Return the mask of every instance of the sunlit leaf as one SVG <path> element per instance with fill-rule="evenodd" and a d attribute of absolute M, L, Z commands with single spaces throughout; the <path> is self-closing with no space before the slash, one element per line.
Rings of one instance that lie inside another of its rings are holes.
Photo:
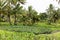
<path fill-rule="evenodd" d="M 16 4 L 17 2 L 17 0 L 12 0 L 11 2 L 12 4 Z"/>

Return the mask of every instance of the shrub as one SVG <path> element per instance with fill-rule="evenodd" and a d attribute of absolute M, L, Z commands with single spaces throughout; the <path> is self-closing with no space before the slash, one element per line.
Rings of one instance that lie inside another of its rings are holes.
<path fill-rule="evenodd" d="M 40 33 L 43 34 L 49 34 L 53 31 L 51 29 L 47 28 L 40 28 Z"/>

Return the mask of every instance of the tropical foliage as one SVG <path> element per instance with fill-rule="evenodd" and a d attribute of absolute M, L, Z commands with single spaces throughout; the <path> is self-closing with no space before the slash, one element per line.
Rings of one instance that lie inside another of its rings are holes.
<path fill-rule="evenodd" d="M 39 13 L 34 9 L 33 8 L 30 4 L 29 8 L 28 6 L 28 10 L 24 9 L 24 6 L 21 5 L 25 5 L 26 1 L 27 0 L 0 0 L 0 40 L 60 40 L 60 32 L 58 33 L 55 33 L 53 32 L 60 31 L 60 12 L 60 8 L 59 8 L 56 10 L 54 6 L 51 4 L 49 6 L 47 10 L 46 11 L 46 12 Z M 57 2 L 59 3 L 60 1 L 60 0 Z M 56 34 L 56 36 L 54 35 Z"/>

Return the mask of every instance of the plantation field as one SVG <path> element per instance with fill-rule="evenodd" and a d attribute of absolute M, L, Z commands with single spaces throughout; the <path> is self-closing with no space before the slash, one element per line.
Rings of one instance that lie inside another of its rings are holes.
<path fill-rule="evenodd" d="M 60 31 L 60 25 L 57 24 L 55 25 L 56 24 L 50 25 L 44 23 L 40 23 L 37 25 L 29 26 L 17 25 L 10 25 L 5 23 L 5 27 L 3 23 L 3 26 L 1 22 L 0 29 L 3 30 L 11 31 L 22 32 L 31 32 L 37 34 L 35 33 L 40 34 L 49 34 L 55 31 Z"/>
<path fill-rule="evenodd" d="M 28 26 L 0 26 L 0 30 L 6 30 L 11 31 L 22 32 L 26 32 L 39 33 L 46 33 L 44 32 L 48 33 L 58 30 L 60 30 L 60 28 L 58 27 L 40 27 Z M 43 32 L 43 30 L 44 30 L 44 31 Z"/>
<path fill-rule="evenodd" d="M 19 25 L 10 25 L 7 23 L 5 23 L 5 27 L 3 23 L 1 23 L 0 26 L 0 40 L 60 40 L 60 25 L 57 24 L 55 25 L 56 24 L 50 25 L 43 23 L 39 23 L 37 26 L 36 24 L 31 26 L 27 26 Z"/>

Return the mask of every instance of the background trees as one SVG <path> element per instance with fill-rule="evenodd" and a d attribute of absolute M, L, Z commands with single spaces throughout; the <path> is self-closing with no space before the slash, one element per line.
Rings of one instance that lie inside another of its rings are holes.
<path fill-rule="evenodd" d="M 52 4 L 50 4 L 48 9 L 47 10 L 48 19 L 48 23 L 51 24 L 52 21 L 53 23 L 54 18 L 53 20 L 53 16 L 55 13 L 54 12 L 55 10 Z"/>
<path fill-rule="evenodd" d="M 40 14 L 34 9 L 32 8 L 34 7 L 30 6 L 29 5 L 28 10 L 23 9 L 23 8 L 24 7 L 19 4 L 24 4 L 25 2 L 25 0 L 8 0 L 4 1 L 0 1 L 0 21 L 3 22 L 1 21 L 8 22 L 9 22 L 10 26 L 12 23 L 12 21 L 14 25 L 18 25 L 16 24 L 20 23 L 24 25 L 32 25 L 39 22 L 48 22 L 49 24 L 54 23 L 58 22 L 56 21 L 60 18 L 59 14 L 60 16 L 60 9 L 59 7 L 56 11 L 53 5 L 51 4 L 50 3 L 49 7 L 46 12 L 40 13 Z M 40 15 L 37 15 L 38 14 Z"/>
<path fill-rule="evenodd" d="M 40 21 L 46 21 L 48 16 L 47 13 L 40 13 L 39 16 L 40 17 Z"/>

